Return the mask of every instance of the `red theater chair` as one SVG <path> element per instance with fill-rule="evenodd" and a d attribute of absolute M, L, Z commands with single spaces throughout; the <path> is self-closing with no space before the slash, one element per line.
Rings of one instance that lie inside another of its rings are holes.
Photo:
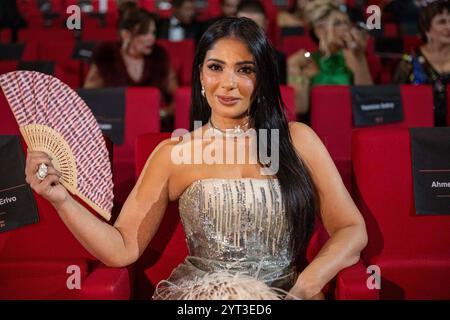
<path fill-rule="evenodd" d="M 0 60 L 0 75 L 6 73 L 14 71 L 16 71 L 18 68 L 19 61 L 17 60 Z"/>
<path fill-rule="evenodd" d="M 0 299 L 77 299 L 131 299 L 133 290 L 133 267 L 125 268 L 110 268 L 105 266 L 86 251 L 65 226 L 52 206 L 45 200 L 39 196 L 35 195 L 39 216 L 39 223 L 0 233 Z M 0 134 L 19 134 L 18 126 L 2 92 L 0 92 Z M 68 267 L 77 266 L 81 277 L 81 289 L 68 289 L 67 280 L 73 273 Z"/>
<path fill-rule="evenodd" d="M 135 183 L 135 140 L 139 135 L 150 132 L 159 132 L 160 128 L 160 118 L 159 113 L 161 102 L 160 93 L 158 89 L 149 87 L 127 87 L 126 92 L 125 123 L 124 141 L 123 144 L 114 146 L 114 170 L 115 198 L 118 204 L 122 205 L 131 191 Z"/>
<path fill-rule="evenodd" d="M 83 41 L 92 41 L 117 42 L 119 39 L 119 34 L 117 28 L 112 27 L 104 28 L 97 27 L 95 28 L 85 28 L 82 33 L 81 37 Z"/>
<path fill-rule="evenodd" d="M 80 87 L 84 80 L 84 70 L 88 67 L 80 60 L 72 59 L 73 52 L 75 47 L 75 42 L 72 38 L 55 42 L 48 42 L 44 41 L 39 43 L 39 56 L 41 60 L 54 61 L 57 68 L 56 69 L 60 72 L 55 72 L 54 76 L 58 78 L 73 89 Z"/>
<path fill-rule="evenodd" d="M 135 265 L 136 291 L 135 291 L 137 299 L 150 299 L 159 281 L 167 278 L 175 267 L 184 260 L 188 253 L 183 227 L 180 221 L 178 210 L 178 202 L 169 204 L 164 217 L 156 234 L 147 248 Z M 334 299 L 378 299 L 378 292 L 374 290 L 369 290 L 366 285 L 367 278 L 366 267 L 361 259 L 357 264 L 341 271 L 336 278 L 323 289 L 328 297 Z M 161 141 L 170 137 L 170 133 L 150 133 L 138 137 L 136 141 L 136 176 L 140 174 L 149 156 L 153 150 Z M 312 260 L 327 240 L 328 234 L 319 222 L 307 250 L 306 257 L 308 261 Z"/>
<path fill-rule="evenodd" d="M 352 140 L 352 159 L 355 181 L 356 201 L 366 221 L 369 242 L 362 254 L 363 260 L 370 264 L 379 266 L 381 273 L 381 282 L 380 299 L 450 299 L 450 232 L 450 215 L 416 215 L 414 199 L 409 129 L 403 128 L 373 128 L 354 132 Z"/>
<path fill-rule="evenodd" d="M 285 85 L 280 85 L 280 87 L 281 95 L 286 107 L 286 114 L 288 121 L 296 121 L 296 109 L 295 92 L 293 87 Z"/>
<path fill-rule="evenodd" d="M 195 45 L 194 40 L 190 39 L 175 42 L 164 39 L 158 39 L 157 44 L 165 48 L 169 56 L 171 65 L 173 69 L 177 76 L 178 80 L 180 86 L 191 86 L 192 68 L 194 59 Z"/>
<path fill-rule="evenodd" d="M 287 57 L 288 57 L 301 49 L 305 49 L 306 51 L 313 52 L 317 50 L 317 44 L 313 41 L 309 35 L 307 30 L 305 30 L 305 35 L 284 36 L 281 41 L 282 43 L 281 51 L 285 53 Z"/>
<path fill-rule="evenodd" d="M 190 110 L 191 88 L 189 85 L 184 87 L 178 87 L 175 93 L 175 117 L 174 121 L 175 125 L 174 124 L 175 129 L 179 128 L 190 129 Z"/>
<path fill-rule="evenodd" d="M 348 86 L 317 86 L 312 88 L 311 97 L 311 125 L 314 130 L 322 140 L 334 161 L 339 171 L 348 190 L 351 192 L 351 135 L 354 128 L 353 126 L 350 87 Z M 434 123 L 433 108 L 433 96 L 431 87 L 427 86 L 416 86 L 402 85 L 400 87 L 403 105 L 404 116 L 404 120 L 400 122 L 382 125 L 383 128 L 392 127 L 432 127 Z"/>

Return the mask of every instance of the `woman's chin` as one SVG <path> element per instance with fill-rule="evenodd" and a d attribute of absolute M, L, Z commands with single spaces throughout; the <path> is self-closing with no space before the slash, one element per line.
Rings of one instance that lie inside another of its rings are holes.
<path fill-rule="evenodd" d="M 222 117 L 227 118 L 234 119 L 242 117 L 242 115 L 246 113 L 246 110 L 241 110 L 243 109 L 235 106 L 225 106 L 221 105 L 214 108 L 213 107 L 214 112 L 218 115 Z"/>

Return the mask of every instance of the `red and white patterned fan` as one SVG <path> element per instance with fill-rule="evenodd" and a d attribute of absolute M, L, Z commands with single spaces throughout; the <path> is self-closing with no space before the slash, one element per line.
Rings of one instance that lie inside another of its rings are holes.
<path fill-rule="evenodd" d="M 0 83 L 8 102 L 19 125 L 22 134 L 30 150 L 46 152 L 53 158 L 52 163 L 57 170 L 62 173 L 61 182 L 71 193 L 76 195 L 108 221 L 111 217 L 111 212 L 113 204 L 113 188 L 112 175 L 107 148 L 100 129 L 90 109 L 75 91 L 54 77 L 33 71 L 15 71 L 0 76 Z"/>

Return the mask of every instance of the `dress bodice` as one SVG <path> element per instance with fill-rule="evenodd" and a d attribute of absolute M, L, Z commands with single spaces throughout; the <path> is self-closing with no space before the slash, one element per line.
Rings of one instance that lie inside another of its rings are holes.
<path fill-rule="evenodd" d="M 233 264 L 250 263 L 264 268 L 275 269 L 286 268 L 291 264 L 293 256 L 289 245 L 291 233 L 282 200 L 280 186 L 277 179 L 262 179 L 252 178 L 230 179 L 213 179 L 196 180 L 188 187 L 179 199 L 179 210 L 186 235 L 189 252 L 191 256 L 213 260 L 223 263 L 229 266 Z"/>
<path fill-rule="evenodd" d="M 160 282 L 155 291 L 153 299 L 187 299 L 203 295 L 192 293 L 203 287 L 208 292 L 209 288 L 214 292 L 218 288 L 229 280 L 226 274 L 232 274 L 237 283 L 241 283 L 236 276 L 248 276 L 273 288 L 288 290 L 294 285 L 296 273 L 292 263 L 293 254 L 290 245 L 291 230 L 282 201 L 281 188 L 277 179 L 258 179 L 254 178 L 224 179 L 211 178 L 194 181 L 179 198 L 179 212 L 184 228 L 189 251 L 188 257 L 173 271 L 168 279 Z"/>

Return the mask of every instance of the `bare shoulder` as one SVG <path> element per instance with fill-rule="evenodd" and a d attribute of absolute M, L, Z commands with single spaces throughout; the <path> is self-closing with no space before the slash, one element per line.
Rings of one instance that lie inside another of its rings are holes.
<path fill-rule="evenodd" d="M 321 140 L 311 127 L 303 123 L 297 122 L 289 122 L 289 128 L 291 137 L 293 145 L 296 150 L 300 155 L 306 162 L 310 167 L 314 167 L 318 159 L 329 158 L 329 154 Z"/>
<path fill-rule="evenodd" d="M 296 145 L 308 145 L 320 142 L 319 138 L 312 128 L 307 125 L 303 123 L 297 122 L 291 121 L 293 122 L 289 122 L 289 129 L 293 144 Z"/>
<path fill-rule="evenodd" d="M 148 158 L 146 165 L 146 167 L 151 168 L 155 168 L 159 171 L 166 171 L 169 177 L 176 168 L 177 159 L 173 159 L 180 151 L 179 146 L 184 150 L 191 147 L 195 138 L 195 131 L 192 132 L 187 132 L 179 136 L 174 136 L 161 141 L 154 149 Z"/>
<path fill-rule="evenodd" d="M 154 159 L 155 160 L 170 160 L 166 157 L 170 156 L 171 151 L 173 147 L 174 146 L 178 144 L 177 140 L 171 138 L 167 138 L 167 139 L 162 140 L 154 149 L 152 153 L 150 154 L 149 159 L 150 160 Z"/>
<path fill-rule="evenodd" d="M 170 176 L 172 171 L 171 166 L 171 156 L 173 147 L 178 144 L 178 140 L 170 138 L 162 140 L 153 150 L 147 159 L 145 166 L 142 172 L 146 175 L 150 173 L 154 174 L 156 171 L 165 176 L 168 177 Z"/>

